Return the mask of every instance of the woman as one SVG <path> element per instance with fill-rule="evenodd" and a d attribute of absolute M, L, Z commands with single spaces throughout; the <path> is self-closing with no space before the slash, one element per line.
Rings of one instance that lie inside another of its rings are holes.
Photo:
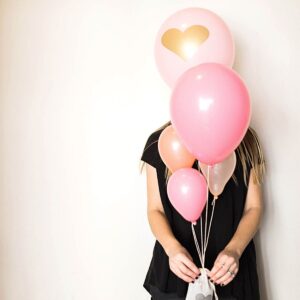
<path fill-rule="evenodd" d="M 205 260 L 205 267 L 210 270 L 209 275 L 210 280 L 214 283 L 220 300 L 260 300 L 258 276 L 256 266 L 256 254 L 253 238 L 259 227 L 263 210 L 261 185 L 265 171 L 265 163 L 257 135 L 253 128 L 249 127 L 241 143 L 235 151 L 237 158 L 236 166 L 233 175 L 216 201 L 215 208 Z M 170 299 L 179 300 L 185 299 L 189 283 L 194 281 L 199 275 L 200 262 L 195 245 L 190 224 L 174 208 L 168 199 L 166 187 L 167 181 L 171 173 L 162 160 L 158 151 L 158 139 L 163 129 L 171 124 L 170 120 L 151 134 L 148 138 L 141 157 L 142 161 L 146 162 L 147 188 L 147 213 L 150 227 L 156 239 L 150 264 L 143 286 L 151 295 L 151 299 L 156 300 Z M 198 241 L 200 241 L 200 224 L 198 220 L 195 229 Z M 212 203 L 213 195 L 209 192 L 208 204 Z M 197 160 L 195 160 L 193 167 L 200 171 Z M 212 205 L 208 205 L 208 218 L 210 217 Z"/>

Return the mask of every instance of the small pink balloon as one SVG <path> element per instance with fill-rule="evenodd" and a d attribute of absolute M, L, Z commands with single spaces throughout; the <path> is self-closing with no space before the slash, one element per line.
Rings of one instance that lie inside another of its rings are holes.
<path fill-rule="evenodd" d="M 246 86 L 240 77 L 237 72 L 223 65 L 215 63 L 206 63 L 197 66 L 186 71 L 178 80 L 171 96 L 170 107 L 171 122 L 179 137 L 188 150 L 200 161 L 208 165 L 212 165 L 222 161 L 240 144 L 246 132 L 250 122 L 251 110 L 251 106 L 249 94 Z"/>
<path fill-rule="evenodd" d="M 209 166 L 203 163 L 199 162 L 200 166 L 200 168 L 205 177 L 209 187 L 210 192 L 216 197 L 218 197 L 223 191 L 226 184 L 229 180 L 233 174 L 236 166 L 236 155 L 234 150 L 226 159 L 212 166 Z M 209 173 L 209 177 L 208 179 L 208 175 Z"/>
<path fill-rule="evenodd" d="M 167 184 L 167 193 L 171 203 L 174 207 L 182 216 L 185 220 L 195 223 L 200 216 L 206 203 L 207 195 L 207 186 L 206 181 L 204 177 L 198 170 L 191 168 L 182 168 L 175 171 L 170 177 Z"/>
<path fill-rule="evenodd" d="M 192 7 L 177 11 L 165 20 L 158 32 L 155 43 L 155 60 L 159 71 L 162 77 L 170 87 L 174 87 L 176 81 L 179 76 L 187 70 L 202 63 L 213 62 L 220 63 L 232 67 L 234 61 L 235 49 L 233 38 L 230 31 L 224 21 L 218 15 L 211 11 L 203 8 Z"/>

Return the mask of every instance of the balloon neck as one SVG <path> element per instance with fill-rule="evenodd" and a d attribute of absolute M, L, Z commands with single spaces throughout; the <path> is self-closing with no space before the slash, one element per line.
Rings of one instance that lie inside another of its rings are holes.
<path fill-rule="evenodd" d="M 192 223 L 194 226 L 198 223 L 196 221 L 192 221 Z"/>
<path fill-rule="evenodd" d="M 218 198 L 218 196 L 214 196 L 213 200 L 211 204 L 211 205 L 215 205 L 215 203 Z"/>

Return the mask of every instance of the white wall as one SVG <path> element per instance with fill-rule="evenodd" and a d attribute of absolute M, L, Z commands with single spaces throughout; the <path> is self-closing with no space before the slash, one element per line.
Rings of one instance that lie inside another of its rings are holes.
<path fill-rule="evenodd" d="M 299 250 L 299 183 L 300 119 L 298 115 L 300 95 L 299 83 L 299 17 L 300 3 L 296 0 L 211 1 L 73 0 L 56 1 L 44 0 L 1 0 L 0 5 L 0 66 L 1 158 L 0 205 L 0 300 L 47 300 L 150 299 L 142 285 L 150 261 L 154 239 L 147 224 L 146 209 L 145 177 L 138 174 L 139 158 L 148 134 L 169 118 L 168 104 L 170 91 L 158 75 L 153 56 L 153 47 L 155 35 L 160 25 L 167 16 L 178 9 L 196 5 L 210 9 L 221 15 L 231 29 L 235 38 L 237 51 L 235 68 L 246 81 L 252 96 L 253 110 L 252 126 L 259 132 L 268 163 L 268 171 L 264 193 L 266 212 L 257 243 L 263 299 L 300 299 L 299 277 L 300 263 L 297 254 Z"/>

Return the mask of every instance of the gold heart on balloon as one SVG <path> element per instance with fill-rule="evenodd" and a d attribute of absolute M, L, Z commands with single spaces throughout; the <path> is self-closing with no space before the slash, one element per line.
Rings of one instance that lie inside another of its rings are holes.
<path fill-rule="evenodd" d="M 209 32 L 207 28 L 203 26 L 199 25 L 194 25 L 189 27 L 183 32 L 176 28 L 172 28 L 166 31 L 161 37 L 161 41 L 164 46 L 165 47 L 179 56 L 183 59 L 186 60 L 190 59 L 195 53 L 200 45 L 207 40 L 209 36 Z"/>

